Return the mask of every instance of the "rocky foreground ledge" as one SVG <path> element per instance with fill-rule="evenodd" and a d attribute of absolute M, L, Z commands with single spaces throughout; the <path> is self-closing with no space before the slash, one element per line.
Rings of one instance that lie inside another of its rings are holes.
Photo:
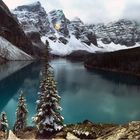
<path fill-rule="evenodd" d="M 109 140 L 130 139 L 140 139 L 140 121 L 134 121 L 124 125 L 106 124 L 95 124 L 89 121 L 84 121 L 83 123 L 73 124 L 65 126 L 62 131 L 57 133 L 50 137 L 48 138 L 51 139 L 99 139 L 97 140 L 104 139 Z M 9 132 L 9 136 L 8 139 L 37 139 L 36 134 L 36 129 L 32 127 L 30 127 L 25 130 L 25 131 L 20 133 L 19 138 L 18 138 L 14 135 L 12 131 Z M 2 131 L 0 134 L 0 139 L 2 139 Z M 47 135 L 46 138 L 47 139 L 48 139 Z"/>

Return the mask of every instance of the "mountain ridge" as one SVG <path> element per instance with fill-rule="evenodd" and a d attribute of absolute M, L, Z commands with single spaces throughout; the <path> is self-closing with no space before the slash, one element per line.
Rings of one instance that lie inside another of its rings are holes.
<path fill-rule="evenodd" d="M 46 40 L 50 43 L 51 53 L 54 54 L 62 56 L 68 55 L 73 52 L 79 50 L 84 50 L 89 52 L 90 53 L 103 52 L 107 52 L 136 47 L 140 46 L 139 45 L 140 39 L 139 41 L 140 33 L 140 27 L 135 24 L 133 24 L 133 21 L 126 20 L 126 22 L 122 21 L 121 20 L 113 23 L 108 24 L 107 27 L 103 24 L 103 25 L 98 24 L 96 25 L 87 25 L 82 22 L 80 18 L 76 18 L 70 21 L 65 15 L 63 11 L 61 10 L 53 10 L 48 13 L 45 10 L 42 6 L 41 3 L 37 2 L 38 9 L 41 9 L 41 11 L 37 10 L 35 10 L 36 5 L 34 4 L 20 6 L 16 8 L 13 12 L 19 20 L 23 26 L 27 25 L 29 28 L 29 30 L 37 30 L 41 35 L 42 40 L 45 44 Z M 73 39 L 73 37 L 76 42 L 80 42 L 76 45 L 80 45 L 78 47 L 74 47 L 75 45 L 70 43 Z M 119 27 L 119 21 L 121 25 L 124 22 L 124 24 L 117 30 L 118 25 Z M 24 26 L 23 29 L 26 33 L 28 31 L 27 30 Z M 42 29 L 46 29 L 46 31 L 42 33 Z M 42 15 L 44 12 L 44 16 L 39 16 L 37 15 Z M 34 9 L 34 13 L 33 11 L 29 9 Z M 54 45 L 58 46 L 59 47 L 54 47 Z M 43 20 L 44 22 L 46 24 L 43 24 Z M 25 9 L 25 7 L 29 7 Z M 107 28 L 107 32 L 105 29 Z M 43 13 L 41 14 L 38 13 Z M 128 29 L 129 26 L 129 31 Z M 123 31 L 120 30 L 122 29 Z M 125 34 L 124 32 L 125 29 Z M 59 46 L 64 46 L 62 47 Z"/>

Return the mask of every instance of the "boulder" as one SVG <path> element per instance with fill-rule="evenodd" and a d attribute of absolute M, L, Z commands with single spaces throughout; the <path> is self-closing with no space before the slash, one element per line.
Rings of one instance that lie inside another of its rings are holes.
<path fill-rule="evenodd" d="M 75 136 L 75 135 L 69 132 L 68 131 L 66 138 L 68 140 L 81 140 Z"/>

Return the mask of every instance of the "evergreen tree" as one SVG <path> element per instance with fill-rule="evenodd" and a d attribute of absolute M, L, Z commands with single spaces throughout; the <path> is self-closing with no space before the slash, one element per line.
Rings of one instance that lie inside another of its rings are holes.
<path fill-rule="evenodd" d="M 4 131 L 2 132 L 6 133 L 8 132 L 8 122 L 7 117 L 5 112 L 3 112 L 2 111 L 0 120 L 0 124 L 1 128 L 0 126 L 0 131 Z"/>
<path fill-rule="evenodd" d="M 24 130 L 25 127 L 26 129 L 27 123 L 27 115 L 28 111 L 26 105 L 25 101 L 26 103 L 26 101 L 23 95 L 23 94 L 22 92 L 20 96 L 19 96 L 17 108 L 16 113 L 16 121 L 14 125 L 13 132 L 16 133 L 20 132 L 20 131 Z"/>
<path fill-rule="evenodd" d="M 50 49 L 51 51 L 48 40 L 46 40 L 46 44 L 45 57 L 46 61 L 48 61 L 49 57 Z"/>
<path fill-rule="evenodd" d="M 54 79 L 53 73 L 47 69 L 49 68 L 47 66 L 43 74 L 44 76 L 42 80 L 40 85 L 39 98 L 37 102 L 37 113 L 33 120 L 37 127 L 39 133 L 51 132 L 59 131 L 63 126 L 63 118 L 60 114 L 61 107 L 59 106 L 60 96 L 58 96 L 58 93 L 56 87 L 56 83 Z"/>

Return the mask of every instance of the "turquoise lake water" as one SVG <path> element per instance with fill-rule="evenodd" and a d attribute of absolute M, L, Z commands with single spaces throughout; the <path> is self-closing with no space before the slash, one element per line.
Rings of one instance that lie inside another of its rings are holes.
<path fill-rule="evenodd" d="M 109 73 L 98 71 L 89 71 L 85 69 L 82 63 L 76 62 L 71 62 L 67 60 L 63 59 L 52 60 L 50 63 L 54 70 L 55 78 L 58 84 L 57 85 L 59 93 L 62 99 L 61 100 L 62 114 L 65 120 L 65 123 L 74 123 L 81 122 L 85 120 L 89 120 L 98 123 L 98 122 L 105 123 L 125 123 L 134 120 L 140 120 L 140 79 L 135 77 L 126 75 Z M 27 102 L 27 106 L 29 111 L 28 116 L 28 124 L 33 126 L 31 119 L 34 116 L 35 112 L 37 93 L 39 85 L 39 77 L 40 69 L 44 64 L 37 62 L 29 65 L 4 78 L 0 82 L 0 112 L 4 110 L 7 114 L 10 127 L 11 129 L 13 125 L 15 118 L 15 113 L 19 92 L 22 89 L 25 93 L 26 98 Z M 1 76 L 4 72 L 1 69 Z M 10 66 L 14 66 L 12 63 Z"/>

